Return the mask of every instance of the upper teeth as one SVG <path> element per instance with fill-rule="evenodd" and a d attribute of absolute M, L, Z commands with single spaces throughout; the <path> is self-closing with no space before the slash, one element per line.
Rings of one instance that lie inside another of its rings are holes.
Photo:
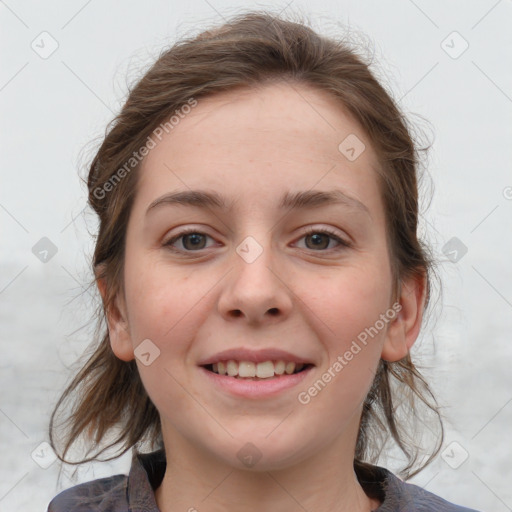
<path fill-rule="evenodd" d="M 275 361 L 268 361 L 257 363 L 246 361 L 240 361 L 230 360 L 228 361 L 220 361 L 212 365 L 214 372 L 223 375 L 245 377 L 249 377 L 268 378 L 275 375 L 290 374 L 300 370 L 305 366 L 301 363 L 297 364 L 293 362 Z"/>

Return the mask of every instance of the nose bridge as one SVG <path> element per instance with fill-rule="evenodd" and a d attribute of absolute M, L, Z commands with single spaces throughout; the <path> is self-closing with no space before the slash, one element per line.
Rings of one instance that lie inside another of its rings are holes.
<path fill-rule="evenodd" d="M 243 270 L 245 265 L 253 265 L 256 263 L 255 267 L 250 269 L 250 273 L 262 271 L 264 267 L 268 272 L 269 270 L 265 267 L 271 266 L 275 258 L 273 252 L 274 240 L 275 220 L 268 213 L 268 208 L 263 208 L 261 204 L 258 209 L 245 207 L 235 223 L 241 241 L 235 247 L 236 255 L 243 261 L 239 262 Z M 245 223 L 242 219 L 246 219 Z"/>
<path fill-rule="evenodd" d="M 276 278 L 274 272 L 276 259 L 273 253 L 271 234 L 268 230 L 260 229 L 257 234 L 253 229 L 254 235 L 247 235 L 235 248 L 236 256 L 234 264 L 235 278 L 242 285 L 246 284 L 250 289 L 243 291 L 248 295 L 269 294 L 269 286 L 273 288 Z"/>
<path fill-rule="evenodd" d="M 232 269 L 228 278 L 227 285 L 223 290 L 219 302 L 219 307 L 221 314 L 226 315 L 244 316 L 251 322 L 263 320 L 265 316 L 288 312 L 291 304 L 291 300 L 287 287 L 283 284 L 284 280 L 280 275 L 282 266 L 278 263 L 279 259 L 273 252 L 272 232 L 266 226 L 256 229 L 250 229 L 251 234 L 247 234 L 235 248 L 232 263 Z"/>

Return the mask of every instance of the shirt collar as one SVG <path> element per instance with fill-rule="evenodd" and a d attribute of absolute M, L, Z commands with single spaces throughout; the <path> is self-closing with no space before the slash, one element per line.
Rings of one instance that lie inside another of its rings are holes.
<path fill-rule="evenodd" d="M 129 510 L 143 510 L 149 512 L 159 512 L 154 492 L 161 484 L 165 472 L 166 464 L 165 451 L 163 448 L 153 452 L 145 454 L 139 453 L 134 450 L 130 472 L 128 478 L 128 484 L 127 492 L 128 496 Z"/>

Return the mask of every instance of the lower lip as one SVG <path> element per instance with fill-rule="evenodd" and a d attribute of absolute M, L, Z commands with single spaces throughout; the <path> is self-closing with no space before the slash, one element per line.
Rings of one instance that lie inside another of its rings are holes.
<path fill-rule="evenodd" d="M 271 397 L 296 386 L 306 378 L 314 367 L 312 366 L 298 373 L 289 375 L 285 374 L 266 379 L 256 380 L 241 379 L 215 373 L 203 367 L 198 367 L 209 380 L 215 385 L 233 395 L 246 398 L 264 398 Z"/>

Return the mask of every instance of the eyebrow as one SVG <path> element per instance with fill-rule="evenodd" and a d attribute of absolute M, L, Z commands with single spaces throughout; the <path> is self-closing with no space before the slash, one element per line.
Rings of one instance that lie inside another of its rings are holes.
<path fill-rule="evenodd" d="M 299 209 L 311 209 L 333 204 L 344 205 L 354 210 L 365 213 L 371 218 L 370 212 L 367 206 L 355 198 L 338 189 L 326 191 L 313 190 L 294 192 L 288 192 L 283 195 L 279 204 L 279 209 L 288 209 L 292 210 Z M 216 192 L 203 190 L 187 190 L 169 193 L 162 196 L 153 201 L 146 210 L 146 215 L 158 207 L 166 205 L 178 205 L 191 206 L 206 209 L 210 208 L 221 209 L 232 211 L 235 201 L 228 201 L 221 195 Z"/>

